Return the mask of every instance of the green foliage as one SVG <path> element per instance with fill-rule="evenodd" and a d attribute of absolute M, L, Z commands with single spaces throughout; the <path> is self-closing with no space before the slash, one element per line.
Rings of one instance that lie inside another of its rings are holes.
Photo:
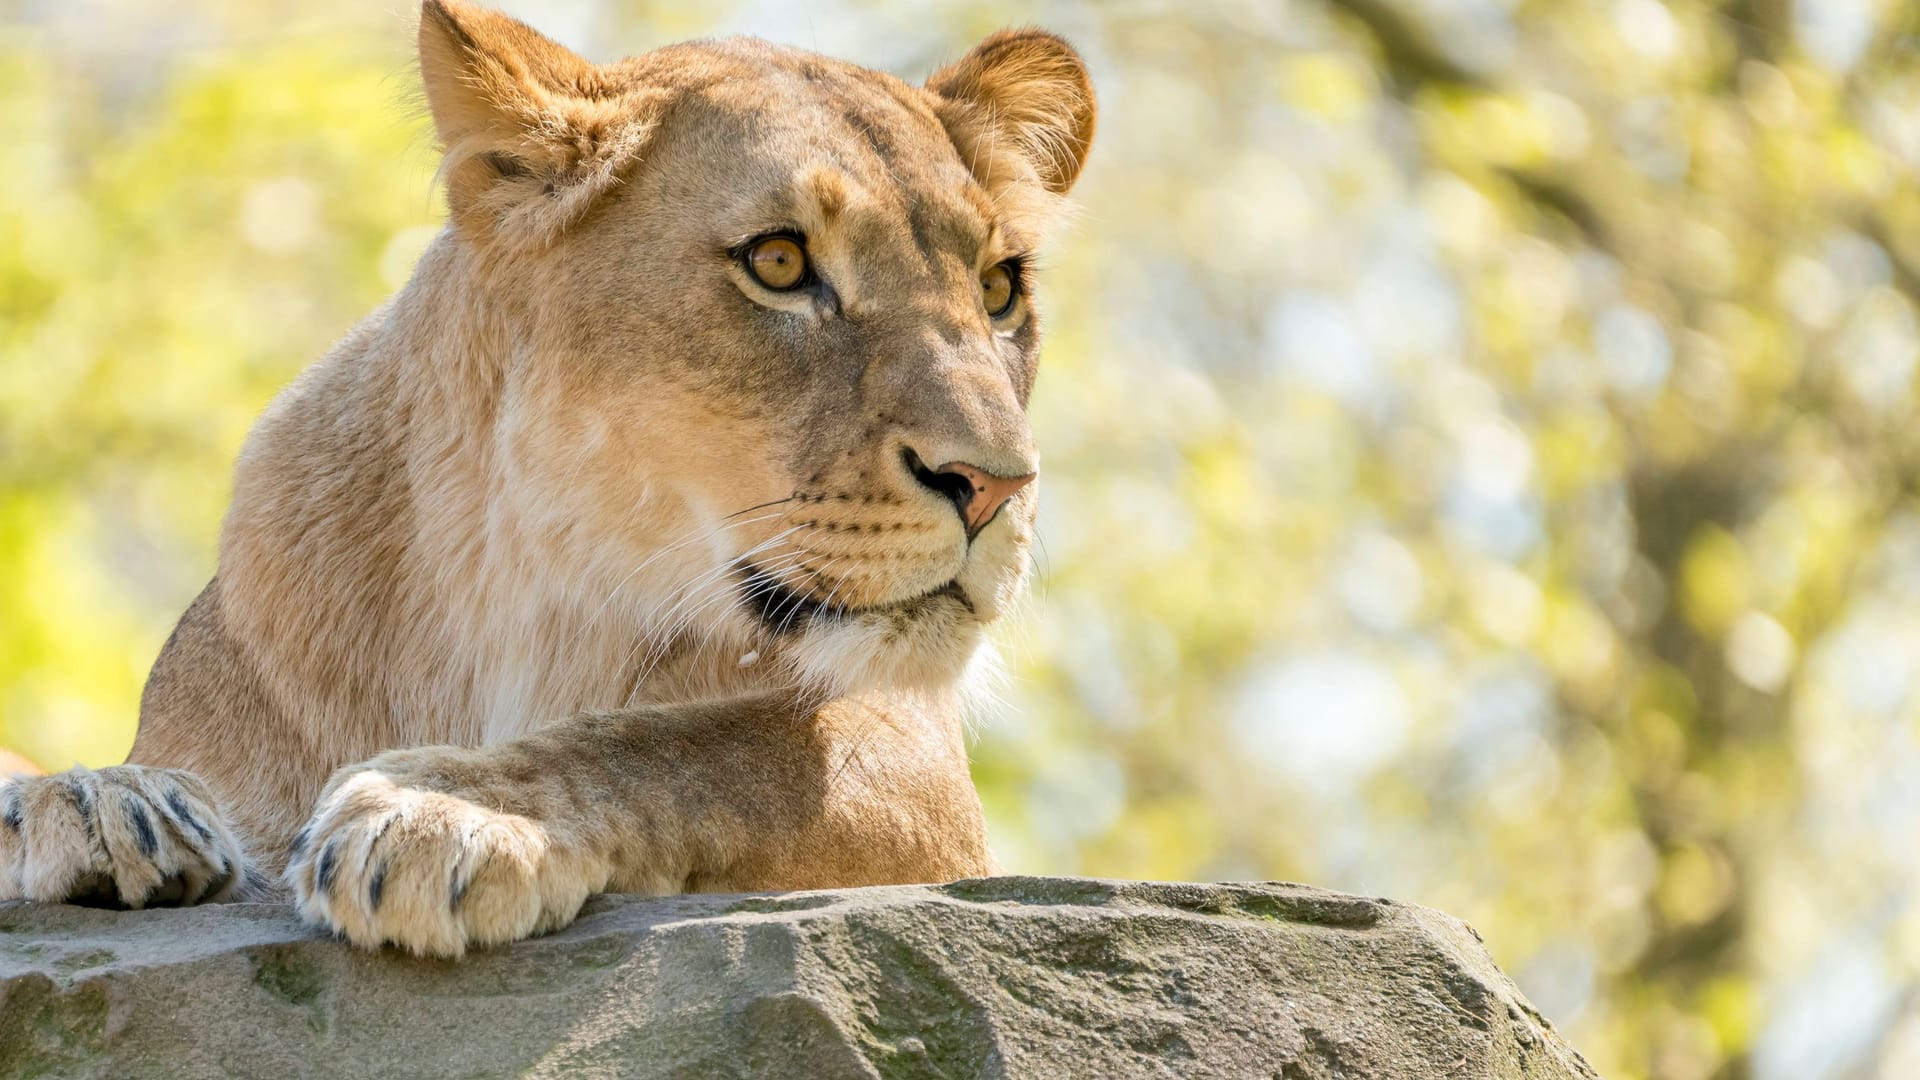
<path fill-rule="evenodd" d="M 1918 1074 L 1920 745 L 1920 534 L 1915 299 L 1920 277 L 1920 48 L 1913 6 L 1868 0 L 1709 4 L 1220 0 L 1214 4 L 870 5 L 846 1 L 794 13 L 586 4 L 587 21 L 523 13 L 602 56 L 739 27 L 903 71 L 924 71 L 994 25 L 1037 20 L 1074 36 L 1094 63 L 1105 112 L 1079 220 L 1041 273 L 1050 345 L 1034 412 L 1046 453 L 1042 577 L 1030 614 L 1008 637 L 1008 714 L 982 731 L 975 768 L 1004 858 L 1014 869 L 1166 878 L 1287 877 L 1429 903 L 1469 918 L 1533 997 L 1612 1078 Z M 144 12 L 111 37 L 53 16 L 0 37 L 0 655 L 0 740 L 50 767 L 116 761 L 130 740 L 141 678 L 174 618 L 210 572 L 227 468 L 251 419 L 278 386 L 402 280 L 439 213 L 428 192 L 433 159 L 408 95 L 400 20 L 348 12 L 282 25 L 288 5 L 204 6 L 185 26 Z"/>
<path fill-rule="evenodd" d="M 402 281 L 438 212 L 428 192 L 433 164 L 426 135 L 383 72 L 392 59 L 351 41 L 297 37 L 206 55 L 162 56 L 167 68 L 135 89 L 116 84 L 109 58 L 60 50 L 61 38 L 10 33 L 0 48 L 0 97 L 17 137 L 0 143 L 0 291 L 0 567 L 0 612 L 9 646 L 0 652 L 0 740 L 50 767 L 115 761 L 131 740 L 140 685 L 174 618 L 210 574 L 230 463 L 259 409 L 288 377 Z"/>

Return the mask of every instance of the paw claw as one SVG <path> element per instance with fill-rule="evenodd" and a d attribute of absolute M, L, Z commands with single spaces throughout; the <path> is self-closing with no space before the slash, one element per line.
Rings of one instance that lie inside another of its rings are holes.
<path fill-rule="evenodd" d="M 203 843 L 210 843 L 215 839 L 212 831 L 193 814 L 186 801 L 184 796 L 178 789 L 168 791 L 166 798 L 167 807 L 172 811 L 174 818 L 195 832 Z"/>
<path fill-rule="evenodd" d="M 79 813 L 80 818 L 90 836 L 95 832 L 91 800 L 86 790 L 77 780 L 70 778 L 63 783 Z"/>
<path fill-rule="evenodd" d="M 187 904 L 223 898 L 246 858 L 198 779 L 178 771 L 137 766 L 120 766 L 98 770 L 77 769 L 51 777 L 19 779 L 0 785 L 0 898 L 137 908 L 150 904 Z"/>
<path fill-rule="evenodd" d="M 336 843 L 328 843 L 320 858 L 316 874 L 315 884 L 318 891 L 330 893 L 335 879 L 337 848 Z"/>
<path fill-rule="evenodd" d="M 222 894 L 230 887 L 235 876 L 230 866 L 223 865 L 217 869 L 215 876 L 204 885 L 198 894 L 183 901 L 188 905 L 195 904 L 208 897 Z"/>
<path fill-rule="evenodd" d="M 244 892 L 236 899 L 247 900 L 258 900 L 270 896 L 274 889 L 274 882 L 257 868 L 249 865 L 244 869 L 241 888 Z M 208 895 L 218 895 L 218 889 Z M 227 880 L 231 882 L 231 874 Z"/>
<path fill-rule="evenodd" d="M 152 822 L 146 811 L 138 803 L 128 802 L 125 809 L 135 833 L 138 846 L 142 855 L 150 858 L 156 854 L 158 849 L 158 838 L 155 833 Z"/>
<path fill-rule="evenodd" d="M 335 778 L 303 832 L 309 834 L 305 853 L 296 857 L 286 872 L 303 916 L 365 948 L 393 943 L 421 955 L 460 956 L 469 945 L 509 941 L 570 921 L 590 889 L 551 854 L 546 832 L 527 818 L 498 812 L 459 796 L 407 785 L 401 768 L 383 769 L 376 763 Z"/>

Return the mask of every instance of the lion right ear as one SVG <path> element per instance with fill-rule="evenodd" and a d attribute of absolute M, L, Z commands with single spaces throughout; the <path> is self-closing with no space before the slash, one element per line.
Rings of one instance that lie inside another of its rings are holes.
<path fill-rule="evenodd" d="M 420 65 L 428 102 L 445 153 L 441 171 L 447 185 L 450 210 L 457 226 L 477 236 L 550 242 L 616 180 L 638 153 L 655 121 L 654 96 L 642 89 L 619 85 L 593 64 L 508 16 L 454 0 L 423 0 L 419 31 Z"/>
<path fill-rule="evenodd" d="M 1081 57 L 1064 39 L 1041 29 L 1004 30 L 987 38 L 965 56 L 930 76 L 925 86 L 941 99 L 937 112 L 964 158 L 990 192 L 1028 179 L 1053 196 L 1064 195 L 1079 176 L 1091 145 L 1097 112 L 1092 85 Z"/>

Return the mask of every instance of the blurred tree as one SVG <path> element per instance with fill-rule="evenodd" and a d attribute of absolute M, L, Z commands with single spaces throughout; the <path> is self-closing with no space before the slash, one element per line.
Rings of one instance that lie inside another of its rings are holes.
<path fill-rule="evenodd" d="M 1292 877 L 1430 903 L 1471 919 L 1528 992 L 1611 1077 L 1920 1076 L 1920 741 L 1920 433 L 1913 390 L 1920 353 L 1920 8 L 1894 0 L 1549 3 L 1520 0 L 1171 0 L 688 6 L 502 4 L 598 57 L 739 28 L 905 73 L 923 72 L 997 25 L 1038 21 L 1074 37 L 1094 64 L 1105 111 L 1079 223 L 1050 253 L 1040 281 L 1050 346 L 1034 409 L 1046 451 L 1041 578 L 1030 617 L 1007 637 L 1006 716 L 983 727 L 975 767 L 1004 859 L 1018 869 L 1160 877 Z M 404 25 L 381 5 L 316 12 L 290 5 L 94 1 L 0 9 L 0 605 L 0 742 L 48 767 L 116 761 L 130 739 L 140 680 L 174 618 L 209 574 L 229 462 L 271 392 L 404 278 L 437 220 L 432 155 L 410 94 Z"/>

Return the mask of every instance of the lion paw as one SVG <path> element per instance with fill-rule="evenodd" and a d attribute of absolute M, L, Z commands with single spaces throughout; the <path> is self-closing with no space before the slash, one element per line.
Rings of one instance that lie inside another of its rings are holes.
<path fill-rule="evenodd" d="M 132 908 L 184 905 L 244 898 L 266 883 L 250 865 L 204 782 L 184 771 L 127 765 L 97 770 L 78 768 L 54 776 L 0 780 L 0 898 Z"/>
<path fill-rule="evenodd" d="M 508 942 L 553 929 L 570 922 L 591 890 L 556 857 L 545 829 L 528 818 L 494 811 L 462 797 L 408 785 L 404 768 L 376 760 L 369 767 L 335 778 L 309 823 L 296 838 L 287 876 L 302 916 L 370 949 L 389 942 L 421 955 L 458 957 L 468 946 Z"/>

